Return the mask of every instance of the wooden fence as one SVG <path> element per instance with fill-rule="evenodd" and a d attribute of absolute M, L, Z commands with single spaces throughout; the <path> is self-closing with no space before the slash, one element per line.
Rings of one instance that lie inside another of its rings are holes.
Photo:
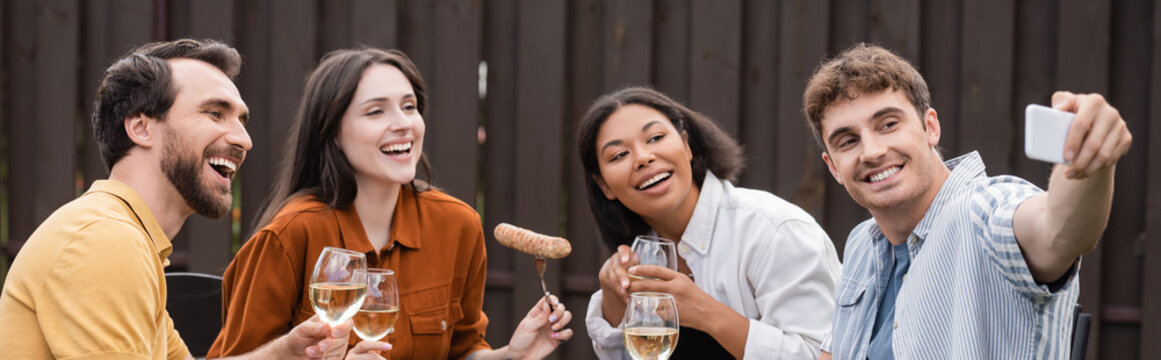
<path fill-rule="evenodd" d="M 589 294 L 598 288 L 595 275 L 608 252 L 597 243 L 571 134 L 577 119 L 596 96 L 628 84 L 650 84 L 718 120 L 746 146 L 749 164 L 739 184 L 771 191 L 804 207 L 822 223 L 840 250 L 851 227 L 867 216 L 826 173 L 799 112 L 804 82 L 821 59 L 860 40 L 882 43 L 911 59 L 927 77 L 945 130 L 942 144 L 951 156 L 978 149 L 993 173 L 1013 173 L 1045 186 L 1049 167 L 1022 156 L 1022 107 L 1028 103 L 1047 103 L 1053 89 L 1104 93 L 1122 113 L 1135 137 L 1135 145 L 1119 165 L 1112 221 L 1099 248 L 1083 260 L 1081 304 L 1095 316 L 1088 358 L 1152 358 L 1161 354 L 1161 248 L 1157 234 L 1161 234 L 1161 140 L 1161 98 L 1161 1 L 1117 0 L 929 0 L 431 0 L 5 0 L 0 6 L 0 223 L 6 263 L 43 218 L 105 175 L 87 120 L 101 71 L 128 48 L 148 41 L 186 37 L 222 39 L 236 45 L 245 58 L 239 87 L 254 116 L 248 128 L 255 145 L 240 175 L 240 213 L 233 219 L 213 221 L 194 215 L 175 240 L 174 269 L 220 273 L 231 258 L 231 234 L 246 233 L 269 184 L 306 76 L 324 52 L 359 44 L 402 49 L 412 56 L 429 82 L 432 106 L 428 118 L 427 148 L 436 170 L 435 183 L 481 210 L 486 229 L 502 221 L 569 236 L 575 245 L 572 257 L 549 264 L 549 286 L 574 312 L 577 337 L 555 355 L 563 359 L 593 359 L 582 318 Z M 532 260 L 489 241 L 489 272 L 485 309 L 492 320 L 487 339 L 496 346 L 505 344 L 514 324 L 538 296 Z M 476 141 L 479 127 L 487 131 L 485 143 Z"/>

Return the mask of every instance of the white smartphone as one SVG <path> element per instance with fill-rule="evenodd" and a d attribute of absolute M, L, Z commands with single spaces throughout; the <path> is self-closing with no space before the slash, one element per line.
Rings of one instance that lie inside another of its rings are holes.
<path fill-rule="evenodd" d="M 1036 104 L 1031 104 L 1026 107 L 1025 116 L 1025 155 L 1032 159 L 1061 164 L 1065 164 L 1064 156 L 1064 148 L 1067 135 L 1075 114 Z"/>

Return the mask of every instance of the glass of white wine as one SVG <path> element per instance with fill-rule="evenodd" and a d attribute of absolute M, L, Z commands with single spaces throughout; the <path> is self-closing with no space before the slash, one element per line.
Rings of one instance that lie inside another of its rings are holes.
<path fill-rule="evenodd" d="M 624 344 L 631 357 L 636 360 L 665 360 L 669 358 L 676 347 L 679 331 L 679 323 L 676 302 L 672 295 L 664 293 L 650 292 L 631 293 L 621 326 Z"/>
<path fill-rule="evenodd" d="M 678 267 L 677 253 L 675 243 L 671 240 L 655 236 L 643 235 L 635 238 L 631 248 L 633 255 L 630 265 L 654 265 L 671 269 L 676 271 Z M 652 277 L 648 277 L 629 274 L 630 281 L 634 281 L 640 279 L 653 279 Z"/>
<path fill-rule="evenodd" d="M 365 297 L 367 286 L 366 258 L 364 254 L 346 249 L 331 247 L 326 247 L 320 255 L 315 265 L 310 281 L 309 290 L 310 300 L 315 311 L 323 321 L 333 326 L 340 324 L 353 317 L 361 307 Z"/>
<path fill-rule="evenodd" d="M 366 340 L 378 341 L 387 335 L 393 333 L 394 326 L 398 317 L 399 307 L 399 300 L 396 282 L 396 276 L 393 270 L 372 268 L 366 270 L 367 278 L 367 293 L 364 301 L 354 318 L 354 331 L 361 339 Z"/>

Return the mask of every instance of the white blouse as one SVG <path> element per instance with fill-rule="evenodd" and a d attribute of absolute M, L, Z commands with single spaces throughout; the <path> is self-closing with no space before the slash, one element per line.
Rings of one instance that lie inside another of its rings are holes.
<path fill-rule="evenodd" d="M 840 276 L 840 264 L 833 244 L 820 226 L 804 210 L 768 192 L 736 187 L 707 171 L 695 210 L 678 246 L 678 252 L 693 273 L 696 286 L 751 321 L 744 352 L 746 359 L 818 359 L 822 339 L 831 331 L 836 286 Z M 611 326 L 602 316 L 602 291 L 592 294 L 586 315 L 587 330 L 600 359 L 630 359 L 624 348 L 620 329 Z"/>

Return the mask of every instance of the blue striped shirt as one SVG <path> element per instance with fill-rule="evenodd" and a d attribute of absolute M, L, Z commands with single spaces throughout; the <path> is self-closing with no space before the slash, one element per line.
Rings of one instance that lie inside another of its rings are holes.
<path fill-rule="evenodd" d="M 894 355 L 900 359 L 1067 359 L 1071 340 L 1072 310 L 1079 294 L 1079 280 L 1073 270 L 1060 288 L 1052 289 L 1035 281 L 1017 243 L 1012 225 L 1015 211 L 1022 201 L 1043 191 L 1025 180 L 1011 176 L 986 177 L 983 161 L 973 152 L 945 163 L 952 171 L 924 216 L 907 240 L 912 263 L 896 300 L 893 341 Z M 870 219 L 857 226 L 847 240 L 842 279 L 836 294 L 836 309 L 832 334 L 822 345 L 838 359 L 866 359 L 873 325 L 891 270 L 890 244 L 874 220 Z"/>

